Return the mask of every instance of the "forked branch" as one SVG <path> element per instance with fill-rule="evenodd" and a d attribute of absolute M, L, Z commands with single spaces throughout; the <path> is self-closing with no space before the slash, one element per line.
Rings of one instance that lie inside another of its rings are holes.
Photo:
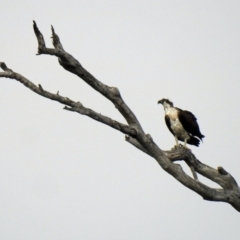
<path fill-rule="evenodd" d="M 57 57 L 61 66 L 68 71 L 78 76 L 88 84 L 95 90 L 111 101 L 125 119 L 127 124 L 121 123 L 85 107 L 79 102 L 74 101 L 66 97 L 56 94 L 51 93 L 43 89 L 41 85 L 36 85 L 26 78 L 8 68 L 4 62 L 0 63 L 3 72 L 0 73 L 0 77 L 15 79 L 23 84 L 28 88 L 38 94 L 44 97 L 58 102 L 65 105 L 64 109 L 82 114 L 111 127 L 127 135 L 126 140 L 137 148 L 155 159 L 164 170 L 170 174 L 177 180 L 185 186 L 202 196 L 205 200 L 226 202 L 230 204 L 238 211 L 240 211 L 240 189 L 235 180 L 228 172 L 221 167 L 215 169 L 204 164 L 197 159 L 191 151 L 181 147 L 176 147 L 168 151 L 161 150 L 153 140 L 149 134 L 145 134 L 136 116 L 123 100 L 119 91 L 116 87 L 109 87 L 98 80 L 91 74 L 71 55 L 64 50 L 59 38 L 52 26 L 52 36 L 54 48 L 47 48 L 42 34 L 34 21 L 33 27 L 38 43 L 38 55 L 44 54 L 48 55 L 52 55 Z M 197 178 L 196 172 L 220 185 L 222 187 L 217 189 L 211 188 L 200 182 Z M 194 179 L 187 175 L 179 165 L 173 162 L 184 160 L 193 171 Z"/>

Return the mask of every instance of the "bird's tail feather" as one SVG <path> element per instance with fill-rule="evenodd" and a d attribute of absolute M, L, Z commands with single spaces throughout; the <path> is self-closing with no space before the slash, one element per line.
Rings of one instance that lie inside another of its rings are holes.
<path fill-rule="evenodd" d="M 189 144 L 194 145 L 198 147 L 200 143 L 200 140 L 198 138 L 191 136 L 191 138 L 186 142 Z"/>

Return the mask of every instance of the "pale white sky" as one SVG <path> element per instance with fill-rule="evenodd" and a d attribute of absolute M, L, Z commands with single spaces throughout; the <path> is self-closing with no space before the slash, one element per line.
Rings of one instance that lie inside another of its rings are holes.
<path fill-rule="evenodd" d="M 113 105 L 93 90 L 80 79 L 61 68 L 56 58 L 49 56 L 36 56 L 37 43 L 32 27 L 32 20 L 36 21 L 46 40 L 48 47 L 52 47 L 50 25 L 53 25 L 65 49 L 79 60 L 84 67 L 100 80 L 109 85 L 118 87 L 124 99 L 139 118 L 145 131 L 150 134 L 162 149 L 170 149 L 174 144 L 174 139 L 164 123 L 162 106 L 157 105 L 157 101 L 163 97 L 171 99 L 178 107 L 192 111 L 197 117 L 202 133 L 207 137 L 199 148 L 191 147 L 199 160 L 213 167 L 222 166 L 240 182 L 240 172 L 238 156 L 240 134 L 238 104 L 240 100 L 239 89 L 240 65 L 240 1 L 127 1 L 109 0 L 95 1 L 91 0 L 71 1 L 14 1 L 8 0 L 1 3 L 0 26 L 0 61 L 4 61 L 8 67 L 28 78 L 36 84 L 40 84 L 46 89 L 82 102 L 85 106 L 120 121 L 125 122 Z M 40 97 L 14 80 L 0 78 L 0 106 L 1 112 L 0 147 L 0 239 L 9 240 L 46 240 L 85 239 L 92 240 L 105 239 L 128 240 L 162 239 L 167 240 L 240 239 L 240 215 L 230 205 L 204 201 L 201 197 L 187 189 L 162 170 L 154 160 L 139 151 L 126 142 L 122 134 L 88 118 L 77 114 L 62 110 L 62 105 Z M 216 185 L 202 178 L 203 182 L 215 187 Z M 189 169 L 182 164 L 185 170 L 190 174 Z"/>

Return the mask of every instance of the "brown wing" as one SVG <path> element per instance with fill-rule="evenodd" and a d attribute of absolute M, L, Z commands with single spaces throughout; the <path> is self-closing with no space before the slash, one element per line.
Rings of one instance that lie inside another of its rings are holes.
<path fill-rule="evenodd" d="M 191 134 L 191 135 L 196 136 L 201 139 L 205 136 L 201 134 L 197 121 L 197 119 L 191 112 L 184 110 L 180 110 L 178 114 L 178 117 L 181 123 L 185 130 Z"/>
<path fill-rule="evenodd" d="M 165 115 L 165 121 L 168 128 L 171 133 L 175 136 L 171 128 L 171 125 L 169 116 Z"/>

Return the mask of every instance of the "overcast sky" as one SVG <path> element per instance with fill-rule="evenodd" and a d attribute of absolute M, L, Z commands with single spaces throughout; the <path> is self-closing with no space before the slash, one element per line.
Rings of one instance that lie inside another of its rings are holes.
<path fill-rule="evenodd" d="M 55 57 L 43 55 L 37 57 L 37 43 L 32 27 L 32 20 L 36 21 L 45 38 L 48 47 L 52 47 L 50 36 L 52 24 L 60 38 L 65 50 L 79 60 L 84 67 L 105 84 L 118 87 L 125 101 L 136 114 L 146 133 L 150 133 L 156 143 L 163 149 L 171 149 L 176 142 L 165 125 L 163 108 L 156 103 L 160 98 L 170 98 L 176 106 L 193 112 L 197 117 L 202 132 L 206 137 L 199 148 L 191 146 L 192 150 L 201 161 L 213 167 L 223 166 L 240 184 L 239 150 L 240 128 L 239 130 L 240 74 L 240 2 L 236 0 L 226 1 L 159 1 L 86 0 L 56 1 L 51 0 L 31 1 L 26 0 L 18 1 L 7 0 L 1 3 L 0 13 L 0 61 L 4 61 L 8 67 L 23 75 L 36 84 L 41 84 L 43 88 L 81 102 L 85 106 L 119 121 L 124 122 L 123 118 L 111 103 L 77 77 L 62 68 Z M 162 239 L 167 240 L 240 239 L 240 214 L 227 204 L 204 201 L 199 195 L 187 189 L 160 168 L 156 161 L 125 142 L 123 134 L 81 115 L 63 110 L 64 106 L 37 95 L 16 81 L 0 78 L 0 106 L 1 112 L 0 127 L 0 240 L 66 240 L 70 239 L 105 240 L 153 240 Z M 201 181 L 213 187 L 219 186 L 200 177 Z M 187 173 L 191 174 L 185 164 L 181 163 Z"/>

